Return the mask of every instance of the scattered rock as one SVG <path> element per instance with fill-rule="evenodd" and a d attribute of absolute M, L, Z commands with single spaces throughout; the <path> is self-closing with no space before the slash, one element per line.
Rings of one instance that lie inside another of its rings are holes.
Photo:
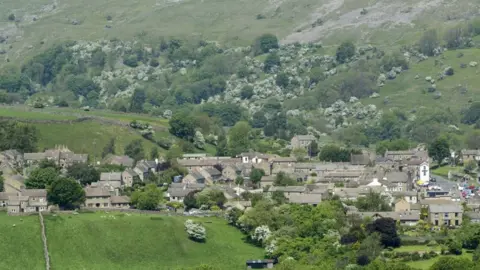
<path fill-rule="evenodd" d="M 397 74 L 393 69 L 387 73 L 387 78 L 391 80 L 395 79 Z"/>
<path fill-rule="evenodd" d="M 454 69 L 450 66 L 449 66 L 445 68 L 443 74 L 449 76 L 455 75 L 454 74 Z"/>
<path fill-rule="evenodd" d="M 187 69 L 186 68 L 182 68 L 179 70 L 181 75 L 186 75 L 187 73 Z"/>
<path fill-rule="evenodd" d="M 428 92 L 431 93 L 436 91 L 436 86 L 437 85 L 434 84 L 430 85 L 427 89 Z"/>
<path fill-rule="evenodd" d="M 432 80 L 432 77 L 430 76 L 428 76 L 424 79 L 429 82 Z"/>
<path fill-rule="evenodd" d="M 434 99 L 438 99 L 441 98 L 442 94 L 439 92 L 435 92 L 434 95 Z"/>
<path fill-rule="evenodd" d="M 414 78 L 415 79 L 419 79 L 421 77 L 417 74 Z"/>
<path fill-rule="evenodd" d="M 479 64 L 477 62 L 473 61 L 472 61 L 469 63 L 470 67 L 475 67 Z"/>
<path fill-rule="evenodd" d="M 70 20 L 70 23 L 73 25 L 78 25 L 81 23 L 77 20 L 75 19 L 71 19 L 73 20 Z"/>
<path fill-rule="evenodd" d="M 377 98 L 381 96 L 377 93 L 375 92 L 369 97 L 372 98 Z"/>
<path fill-rule="evenodd" d="M 351 97 L 350 97 L 349 101 L 350 103 L 354 103 L 358 101 L 358 98 L 353 96 Z"/>

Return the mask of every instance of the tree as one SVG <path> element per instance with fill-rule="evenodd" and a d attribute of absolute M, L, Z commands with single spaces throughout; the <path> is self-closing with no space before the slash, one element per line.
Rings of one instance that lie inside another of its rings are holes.
<path fill-rule="evenodd" d="M 203 135 L 200 131 L 196 131 L 195 133 L 194 140 L 194 144 L 196 148 L 201 149 L 205 149 L 205 140 Z"/>
<path fill-rule="evenodd" d="M 289 83 L 289 79 L 287 74 L 283 72 L 277 74 L 276 79 L 276 85 L 283 88 L 287 87 Z"/>
<path fill-rule="evenodd" d="M 143 190 L 138 190 L 132 193 L 131 198 L 131 202 L 137 209 L 146 210 L 156 210 L 159 204 L 163 198 L 163 192 L 154 184 L 147 184 Z"/>
<path fill-rule="evenodd" d="M 63 178 L 63 177 L 55 180 L 49 187 L 47 191 L 47 197 L 49 202 L 58 205 L 62 209 L 72 209 L 79 208 L 85 201 L 85 192 L 82 188 L 78 182 L 71 178 Z"/>
<path fill-rule="evenodd" d="M 146 94 L 144 89 L 137 88 L 134 92 L 131 100 L 130 109 L 131 112 L 142 113 L 144 109 L 143 110 L 143 106 L 146 100 Z"/>
<path fill-rule="evenodd" d="M 244 183 L 244 178 L 241 176 L 237 176 L 235 180 L 235 184 L 239 186 L 243 185 Z"/>
<path fill-rule="evenodd" d="M 351 151 L 346 149 L 341 148 L 335 145 L 327 145 L 322 148 L 320 152 L 319 159 L 323 161 L 338 162 L 346 162 L 350 161 L 350 157 Z"/>
<path fill-rule="evenodd" d="M 4 192 L 4 183 L 3 170 L 0 174 L 0 192 Z"/>
<path fill-rule="evenodd" d="M 448 240 L 446 245 L 450 254 L 461 255 L 462 253 L 462 244 L 458 239 L 454 239 L 452 238 Z"/>
<path fill-rule="evenodd" d="M 284 204 L 288 202 L 288 200 L 285 196 L 284 192 L 277 190 L 272 193 L 271 198 L 279 204 L 279 205 Z"/>
<path fill-rule="evenodd" d="M 440 257 L 430 268 L 430 270 L 471 270 L 475 269 L 475 265 L 472 261 L 465 258 L 448 257 L 444 256 L 445 257 Z"/>
<path fill-rule="evenodd" d="M 252 127 L 255 128 L 264 128 L 267 123 L 268 122 L 266 116 L 265 118 L 265 113 L 261 111 L 258 111 L 254 113 L 252 117 Z"/>
<path fill-rule="evenodd" d="M 221 208 L 223 208 L 224 204 L 227 200 L 222 190 L 216 189 L 205 189 L 200 192 L 195 194 L 196 203 L 197 207 L 205 206 L 209 209 L 215 205 Z"/>
<path fill-rule="evenodd" d="M 469 160 L 465 162 L 464 167 L 464 171 L 467 173 L 472 173 L 477 169 L 478 165 L 476 161 L 474 160 Z"/>
<path fill-rule="evenodd" d="M 49 167 L 53 168 L 58 171 L 60 170 L 59 166 L 57 166 L 56 162 L 54 160 L 44 159 L 38 163 L 38 168 L 44 169 Z"/>
<path fill-rule="evenodd" d="M 311 142 L 308 148 L 310 158 L 311 157 L 317 157 L 319 153 L 319 149 L 318 144 L 315 140 Z"/>
<path fill-rule="evenodd" d="M 276 175 L 275 180 L 273 184 L 275 186 L 292 186 L 297 185 L 297 182 L 293 179 L 289 177 L 284 171 L 280 172 Z"/>
<path fill-rule="evenodd" d="M 200 192 L 199 190 L 196 190 L 189 192 L 185 197 L 183 201 L 183 202 L 187 211 L 193 208 L 197 208 L 198 204 L 197 206 L 196 194 Z"/>
<path fill-rule="evenodd" d="M 108 155 L 111 154 L 115 154 L 115 138 L 111 138 L 108 143 L 107 143 L 103 149 L 102 154 L 102 158 L 104 158 Z"/>
<path fill-rule="evenodd" d="M 169 132 L 173 135 L 187 140 L 191 140 L 194 138 L 195 134 L 195 130 L 194 119 L 188 114 L 184 112 L 180 113 L 178 113 L 173 115 L 169 122 L 170 127 Z"/>
<path fill-rule="evenodd" d="M 379 256 L 383 249 L 382 245 L 381 244 L 381 238 L 379 234 L 377 233 L 373 233 L 367 237 L 360 245 L 359 249 L 357 253 L 357 263 L 361 265 L 366 265 L 372 261 Z"/>
<path fill-rule="evenodd" d="M 467 110 L 463 112 L 462 123 L 469 124 L 475 124 L 480 118 L 480 102 L 474 102 Z"/>
<path fill-rule="evenodd" d="M 267 57 L 264 62 L 264 71 L 268 73 L 269 72 L 271 72 L 273 67 L 280 66 L 281 64 L 280 58 L 277 53 L 270 53 Z"/>
<path fill-rule="evenodd" d="M 255 39 L 255 41 L 253 45 L 253 49 L 254 55 L 260 55 L 258 54 L 268 53 L 271 49 L 275 49 L 279 48 L 278 39 L 275 35 L 266 33 L 262 35 Z"/>
<path fill-rule="evenodd" d="M 226 136 L 222 133 L 219 137 L 216 149 L 216 156 L 227 156 L 228 154 L 228 144 Z"/>
<path fill-rule="evenodd" d="M 16 18 L 14 14 L 12 13 L 8 16 L 8 20 L 11 21 L 15 21 Z"/>
<path fill-rule="evenodd" d="M 250 85 L 245 85 L 242 89 L 240 95 L 242 99 L 250 99 L 254 94 L 254 88 Z"/>
<path fill-rule="evenodd" d="M 480 149 L 480 130 L 475 130 L 471 132 L 466 136 L 466 144 L 469 149 Z"/>
<path fill-rule="evenodd" d="M 450 149 L 449 144 L 446 138 L 440 137 L 434 140 L 432 144 L 428 147 L 428 153 L 430 157 L 440 165 L 441 165 L 444 159 L 450 156 Z"/>
<path fill-rule="evenodd" d="M 397 139 L 393 140 L 388 140 L 380 141 L 376 146 L 376 153 L 382 155 L 384 155 L 387 150 L 391 151 L 408 150 L 410 147 L 410 143 L 408 140 L 404 139 Z"/>
<path fill-rule="evenodd" d="M 424 32 L 424 33 L 419 41 L 419 51 L 423 54 L 429 56 L 433 56 L 434 54 L 434 49 L 438 47 L 439 43 L 436 30 L 435 29 L 431 29 Z"/>
<path fill-rule="evenodd" d="M 57 179 L 59 175 L 56 169 L 51 167 L 47 167 L 49 168 L 38 168 L 32 171 L 29 177 L 26 179 L 25 184 L 28 190 L 29 189 L 44 189 Z"/>
<path fill-rule="evenodd" d="M 306 149 L 302 147 L 298 147 L 300 148 L 295 148 L 292 150 L 292 154 L 297 160 L 298 161 L 303 161 L 308 154 Z"/>
<path fill-rule="evenodd" d="M 368 211 L 372 212 L 379 211 L 391 211 L 391 208 L 385 197 L 380 194 L 381 193 L 370 191 L 365 197 L 361 197 L 355 202 L 356 207 L 362 211 Z"/>
<path fill-rule="evenodd" d="M 231 156 L 235 156 L 245 151 L 249 150 L 250 144 L 249 135 L 251 128 L 247 121 L 240 121 L 233 126 L 229 131 L 228 140 L 228 150 Z"/>
<path fill-rule="evenodd" d="M 152 147 L 150 153 L 150 159 L 153 160 L 157 159 L 159 158 L 159 154 L 158 149 L 157 147 Z"/>
<path fill-rule="evenodd" d="M 347 60 L 355 55 L 355 46 L 352 42 L 348 41 L 344 41 L 337 49 L 336 54 L 336 61 L 342 64 L 346 62 Z"/>
<path fill-rule="evenodd" d="M 204 242 L 206 239 L 206 228 L 201 225 L 189 219 L 185 222 L 185 229 L 190 239 L 195 240 L 193 241 Z"/>
<path fill-rule="evenodd" d="M 101 180 L 100 179 L 100 172 L 96 170 L 93 166 L 83 163 L 76 163 L 67 168 L 67 176 L 74 179 L 79 181 L 83 187 L 97 181 Z"/>
<path fill-rule="evenodd" d="M 21 123 L 17 123 L 13 121 L 2 121 L 0 124 L 0 151 L 11 149 L 15 149 L 23 153 L 28 152 L 32 152 L 36 151 L 36 146 L 38 139 L 38 132 L 35 126 L 27 124 Z"/>
<path fill-rule="evenodd" d="M 253 168 L 250 173 L 249 177 L 251 182 L 256 185 L 259 183 L 260 183 L 261 179 L 265 174 L 265 173 L 262 169 L 254 168 Z"/>
<path fill-rule="evenodd" d="M 124 154 L 132 158 L 136 161 L 138 161 L 144 159 L 145 155 L 142 141 L 139 139 L 137 139 L 132 141 L 127 145 L 126 145 L 124 150 Z"/>
<path fill-rule="evenodd" d="M 396 221 L 391 218 L 380 218 L 367 225 L 367 231 L 371 233 L 379 233 L 381 242 L 384 247 L 399 247 L 401 243 L 400 237 L 398 236 L 396 226 Z"/>
<path fill-rule="evenodd" d="M 474 263 L 475 262 L 479 262 L 480 260 L 480 246 L 477 246 L 477 247 L 474 252 L 473 255 L 472 259 Z"/>

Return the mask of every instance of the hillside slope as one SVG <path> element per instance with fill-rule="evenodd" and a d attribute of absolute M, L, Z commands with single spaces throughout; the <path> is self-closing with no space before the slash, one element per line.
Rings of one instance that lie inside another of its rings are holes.
<path fill-rule="evenodd" d="M 214 40 L 232 45 L 245 45 L 262 33 L 270 32 L 282 38 L 285 43 L 298 41 L 302 42 L 319 41 L 335 43 L 347 37 L 358 38 L 365 42 L 393 44 L 417 35 L 427 26 L 437 26 L 443 23 L 449 24 L 478 14 L 479 2 L 460 0 L 446 2 L 441 0 L 404 1 L 382 0 L 372 1 L 340 0 L 306 1 L 282 0 L 258 1 L 252 0 L 204 0 L 200 1 L 188 0 L 146 0 L 138 1 L 116 0 L 101 0 L 87 3 L 70 0 L 37 0 L 33 1 L 21 0 L 3 0 L 0 12 L 0 44 L 0 51 L 6 52 L 5 56 L 14 61 L 27 57 L 33 52 L 47 48 L 57 41 L 83 39 L 90 40 L 118 38 L 125 39 L 147 35 L 184 37 L 202 36 L 207 39 Z M 15 18 L 8 16 L 13 13 Z"/>

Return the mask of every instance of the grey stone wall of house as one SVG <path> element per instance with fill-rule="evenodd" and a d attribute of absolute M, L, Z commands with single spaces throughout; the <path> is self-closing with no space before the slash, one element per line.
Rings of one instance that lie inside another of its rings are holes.
<path fill-rule="evenodd" d="M 50 258 L 48 249 L 46 233 L 44 221 L 43 217 L 42 212 L 39 212 L 39 216 L 41 227 L 41 236 L 43 244 L 44 254 L 46 266 L 46 270 L 50 270 Z"/>

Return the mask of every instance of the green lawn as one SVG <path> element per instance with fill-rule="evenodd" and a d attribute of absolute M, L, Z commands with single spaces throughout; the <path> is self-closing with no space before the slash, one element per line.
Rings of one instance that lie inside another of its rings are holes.
<path fill-rule="evenodd" d="M 443 167 L 439 167 L 436 169 L 432 170 L 432 174 L 434 174 L 445 177 L 448 177 L 448 173 L 449 171 L 456 172 L 462 172 L 463 168 L 462 167 L 448 166 L 441 166 Z"/>
<path fill-rule="evenodd" d="M 437 256 L 437 257 L 427 260 L 411 262 L 407 262 L 407 266 L 408 265 L 417 269 L 426 270 L 427 270 L 438 260 L 443 256 Z M 466 253 L 465 251 L 458 257 L 469 258 L 467 259 L 472 259 L 472 254 L 470 253 Z M 444 255 L 447 256 L 455 256 L 453 255 Z"/>
<path fill-rule="evenodd" d="M 23 270 L 27 269 L 32 270 L 37 270 L 45 269 L 45 262 L 43 256 L 42 242 L 40 236 L 41 230 L 38 216 L 31 216 L 21 217 L 7 216 L 5 212 L 0 212 L 0 252 L 1 256 L 0 263 L 0 269 L 19 270 Z"/>
<path fill-rule="evenodd" d="M 53 113 L 42 112 L 42 110 L 33 110 L 23 106 L 21 107 L 0 107 L 0 116 L 7 117 L 12 117 L 22 119 L 45 120 L 72 120 L 77 118 L 77 117 L 70 115 L 53 114 Z"/>
<path fill-rule="evenodd" d="M 406 246 L 402 246 L 393 250 L 396 252 L 408 252 L 423 251 L 427 252 L 434 251 L 440 251 L 440 247 L 439 246 L 431 247 L 424 245 L 410 245 Z"/>
<path fill-rule="evenodd" d="M 126 127 L 102 124 L 94 121 L 85 122 L 70 124 L 33 124 L 39 131 L 39 139 L 38 148 L 40 151 L 46 148 L 52 148 L 56 145 L 66 145 L 71 150 L 78 153 L 87 153 L 95 157 L 97 161 L 100 157 L 104 146 L 108 143 L 111 138 L 115 138 L 116 142 L 115 146 L 117 154 L 122 154 L 125 146 L 132 141 L 136 139 L 142 139 L 146 156 L 151 148 L 155 146 L 153 143 L 145 139 L 139 134 L 132 130 Z M 161 151 L 163 149 L 156 147 Z"/>
<path fill-rule="evenodd" d="M 64 269 L 68 270 L 83 269 L 98 270 L 137 269 L 174 269 L 180 267 L 198 266 L 203 263 L 212 265 L 226 269 L 244 269 L 245 260 L 250 259 L 262 258 L 263 250 L 242 242 L 243 235 L 237 230 L 228 226 L 224 220 L 219 218 L 209 218 L 199 219 L 207 229 L 207 243 L 199 243 L 189 240 L 184 230 L 184 217 L 156 217 L 135 214 L 127 215 L 116 213 L 85 213 L 87 214 L 51 216 L 46 217 L 47 234 L 53 269 Z"/>

